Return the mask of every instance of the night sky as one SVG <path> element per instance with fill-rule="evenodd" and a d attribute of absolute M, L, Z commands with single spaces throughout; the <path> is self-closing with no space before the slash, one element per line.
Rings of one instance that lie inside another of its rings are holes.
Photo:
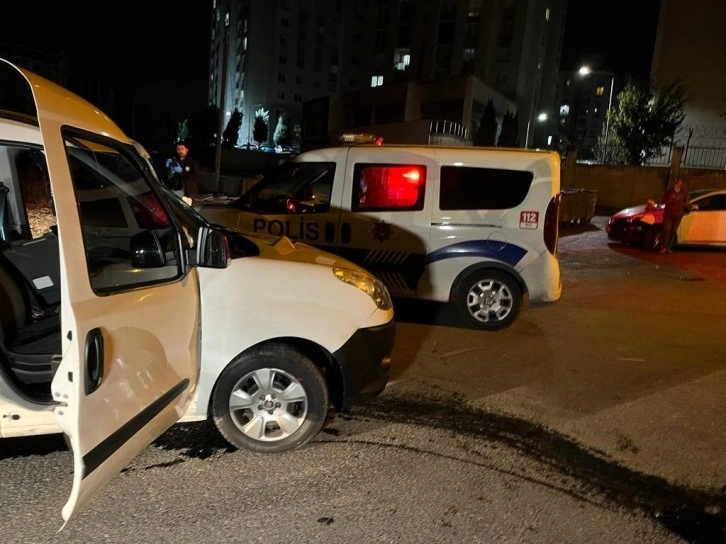
<path fill-rule="evenodd" d="M 190 0 L 173 2 L 165 0 L 70 0 L 63 2 L 55 0 L 12 0 L 3 2 L 3 14 L 0 18 L 0 42 L 15 42 L 29 45 L 46 43 L 68 52 L 76 66 L 115 85 L 135 89 L 138 102 L 166 111 L 180 119 L 207 105 L 211 0 Z M 648 78 L 660 0 L 609 0 L 600 4 L 589 0 L 569 0 L 561 69 L 575 69 L 585 63 L 597 70 L 608 70 L 642 79 Z"/>
<path fill-rule="evenodd" d="M 166 111 L 176 117 L 184 117 L 207 106 L 211 13 L 211 0 L 190 0 L 173 2 L 166 0 L 12 0 L 3 2 L 3 12 L 0 18 L 0 42 L 20 43 L 30 46 L 46 44 L 67 52 L 73 65 L 80 68 L 91 77 L 96 77 L 116 86 L 135 90 L 138 102 Z"/>
<path fill-rule="evenodd" d="M 589 65 L 593 70 L 612 71 L 619 77 L 628 76 L 646 82 L 649 77 L 659 12 L 660 0 L 608 0 L 604 2 L 596 2 L 592 0 L 569 0 L 560 70 L 576 70 L 583 65 Z"/>

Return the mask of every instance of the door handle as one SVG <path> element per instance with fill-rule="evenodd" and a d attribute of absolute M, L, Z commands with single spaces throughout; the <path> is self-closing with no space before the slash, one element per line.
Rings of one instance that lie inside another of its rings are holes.
<path fill-rule="evenodd" d="M 95 391 L 100 385 L 103 379 L 104 373 L 104 345 L 103 336 L 100 328 L 95 328 L 88 332 L 85 344 L 84 363 L 84 382 L 85 394 L 89 395 Z"/>
<path fill-rule="evenodd" d="M 348 223 L 342 223 L 341 226 L 341 242 L 345 244 L 350 243 L 351 239 L 352 230 L 351 229 L 351 225 Z"/>

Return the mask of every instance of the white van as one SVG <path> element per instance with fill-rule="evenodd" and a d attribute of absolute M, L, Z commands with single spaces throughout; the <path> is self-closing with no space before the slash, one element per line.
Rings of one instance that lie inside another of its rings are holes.
<path fill-rule="evenodd" d="M 302 446 L 318 433 L 333 410 L 380 393 L 387 384 L 395 331 L 391 299 L 384 285 L 367 271 L 339 257 L 284 237 L 244 234 L 213 226 L 160 184 L 138 146 L 101 112 L 54 84 L 0 59 L 0 99 L 15 98 L 18 105 L 36 105 L 30 115 L 0 110 L 0 438 L 64 432 L 75 456 L 73 493 L 62 511 L 66 521 L 139 451 L 176 421 L 195 421 L 210 417 L 230 444 L 260 452 L 278 452 Z"/>
<path fill-rule="evenodd" d="M 385 282 L 393 296 L 455 303 L 464 319 L 472 326 L 496 330 L 510 325 L 527 302 L 555 302 L 561 295 L 560 269 L 557 254 L 560 177 L 560 159 L 556 152 L 510 149 L 388 145 L 363 145 L 334 147 L 305 152 L 271 172 L 238 199 L 225 205 L 205 204 L 197 209 L 212 222 L 260 233 L 289 236 L 332 251 L 370 270 Z"/>

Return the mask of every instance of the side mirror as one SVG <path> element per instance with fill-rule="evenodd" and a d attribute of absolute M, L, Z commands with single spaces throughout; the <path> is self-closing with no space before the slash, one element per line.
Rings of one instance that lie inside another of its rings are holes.
<path fill-rule="evenodd" d="M 130 241 L 130 245 L 131 265 L 135 268 L 153 268 L 165 266 L 165 255 L 158 236 L 154 230 L 145 230 L 133 236 Z"/>
<path fill-rule="evenodd" d="M 198 246 L 197 251 L 197 262 L 199 266 L 211 268 L 226 268 L 230 261 L 230 253 L 229 242 L 224 232 L 213 227 L 211 228 L 204 228 L 199 238 L 201 242 Z"/>

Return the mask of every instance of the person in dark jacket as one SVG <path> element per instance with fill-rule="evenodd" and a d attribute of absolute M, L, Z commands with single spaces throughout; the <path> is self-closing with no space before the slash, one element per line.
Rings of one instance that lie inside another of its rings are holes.
<path fill-rule="evenodd" d="M 181 141 L 176 143 L 174 157 L 167 159 L 165 165 L 167 173 L 166 186 L 176 192 L 180 196 L 185 197 L 192 201 L 197 197 L 199 180 L 199 166 L 196 160 L 189 155 L 189 145 L 185 142 Z"/>
<path fill-rule="evenodd" d="M 666 191 L 662 201 L 665 206 L 663 214 L 663 220 L 660 241 L 660 253 L 672 253 L 671 248 L 675 240 L 676 233 L 683 217 L 685 212 L 696 207 L 690 205 L 688 193 L 684 189 L 683 179 L 676 179 L 672 185 Z"/>

